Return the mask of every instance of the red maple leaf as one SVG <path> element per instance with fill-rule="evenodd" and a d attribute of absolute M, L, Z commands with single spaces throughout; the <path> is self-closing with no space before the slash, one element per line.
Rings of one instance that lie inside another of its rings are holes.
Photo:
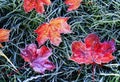
<path fill-rule="evenodd" d="M 51 1 L 49 0 L 24 0 L 24 4 L 23 5 L 25 12 L 29 12 L 34 9 L 39 13 L 41 14 L 42 13 L 46 10 L 44 10 L 44 5 L 50 5 L 51 3 Z"/>
<path fill-rule="evenodd" d="M 101 43 L 98 36 L 94 34 L 89 34 L 85 39 L 85 43 L 84 43 L 81 41 L 74 41 L 72 44 L 72 55 L 70 59 L 71 60 L 77 62 L 79 64 L 92 64 L 96 63 L 99 64 L 103 63 L 107 63 L 114 59 L 116 57 L 112 56 L 112 54 L 115 50 L 115 44 L 114 40 L 108 41 L 104 41 L 106 42 Z"/>
<path fill-rule="evenodd" d="M 82 1 L 83 0 L 65 0 L 65 4 L 69 5 L 69 7 L 67 11 L 69 11 L 76 10 L 80 5 Z"/>
<path fill-rule="evenodd" d="M 61 39 L 60 33 L 65 33 L 63 34 L 67 33 L 71 33 L 70 27 L 71 26 L 67 24 L 67 20 L 70 18 L 65 17 L 67 18 L 61 17 L 57 17 L 59 18 L 52 19 L 49 23 L 45 23 L 39 26 L 35 31 L 36 34 L 37 32 L 38 36 L 36 40 L 38 41 L 39 45 L 45 44 L 43 43 L 49 39 L 52 44 L 58 46 L 62 40 Z"/>
<path fill-rule="evenodd" d="M 9 40 L 9 36 L 10 30 L 4 29 L 0 29 L 0 47 L 3 47 L 1 43 L 4 42 L 10 41 Z"/>
<path fill-rule="evenodd" d="M 30 65 L 34 70 L 35 71 L 43 74 L 45 71 L 46 70 L 53 70 L 55 67 L 53 63 L 48 60 L 49 56 L 52 54 L 52 50 L 48 48 L 45 46 L 43 46 L 39 49 L 38 50 L 36 44 L 29 44 L 31 45 L 27 45 L 24 50 L 23 48 L 21 51 L 21 55 L 24 60 L 30 64 Z"/>

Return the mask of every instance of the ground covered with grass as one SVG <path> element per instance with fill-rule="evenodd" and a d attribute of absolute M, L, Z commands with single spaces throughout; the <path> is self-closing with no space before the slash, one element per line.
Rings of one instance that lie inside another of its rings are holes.
<path fill-rule="evenodd" d="M 97 34 L 100 38 L 101 42 L 112 39 L 114 39 L 116 43 L 116 51 L 112 54 L 116 57 L 115 58 L 114 60 L 107 64 L 99 65 L 95 65 L 94 80 L 96 82 L 120 82 L 120 1 L 118 0 L 83 0 L 83 1 L 78 9 L 73 11 L 67 12 L 67 7 L 63 1 L 64 0 L 52 0 L 52 4 L 49 6 L 45 6 L 45 11 L 43 14 L 39 14 L 34 10 L 26 14 L 23 8 L 23 0 L 0 0 L 0 27 L 3 28 L 9 29 L 11 30 L 10 35 L 9 42 L 1 43 L 5 46 L 2 49 L 3 52 L 18 70 L 19 71 L 15 71 L 13 67 L 4 57 L 0 56 L 0 82 L 53 82 L 92 82 L 93 78 L 93 73 L 92 66 L 90 65 L 86 65 L 82 64 L 80 65 L 74 62 L 69 60 L 69 59 L 72 54 L 71 49 L 71 45 L 73 41 L 77 41 L 81 40 L 83 41 L 86 36 L 91 33 L 93 33 Z M 25 48 L 25 45 L 32 43 L 37 43 L 35 39 L 37 35 L 33 31 L 41 24 L 45 22 L 49 22 L 52 18 L 56 18 L 57 17 L 70 17 L 67 23 L 71 25 L 71 29 L 73 33 L 69 34 L 62 34 L 62 41 L 59 46 L 55 46 L 51 44 L 48 40 L 45 44 L 45 45 L 51 47 L 53 52 L 49 59 L 55 64 L 56 68 L 52 71 L 46 71 L 45 74 L 42 74 L 34 72 L 32 68 L 28 65 L 28 63 L 24 61 L 20 55 L 20 50 L 21 48 Z"/>

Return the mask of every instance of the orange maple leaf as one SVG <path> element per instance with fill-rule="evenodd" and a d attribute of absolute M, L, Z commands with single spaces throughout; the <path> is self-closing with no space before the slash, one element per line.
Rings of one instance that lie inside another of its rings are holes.
<path fill-rule="evenodd" d="M 70 26 L 71 25 L 67 24 L 67 20 L 70 18 L 66 17 L 57 17 L 59 18 L 52 19 L 49 23 L 45 23 L 39 26 L 35 31 L 36 34 L 37 32 L 38 36 L 36 40 L 38 41 L 39 45 L 45 44 L 43 43 L 49 39 L 51 43 L 52 44 L 58 46 L 61 42 L 62 41 L 61 38 L 60 33 L 65 33 L 63 34 L 70 33 L 71 33 Z"/>
<path fill-rule="evenodd" d="M 9 36 L 10 30 L 2 29 L 0 29 L 0 47 L 3 47 L 1 43 L 3 42 L 7 42 L 9 40 Z"/>
<path fill-rule="evenodd" d="M 83 0 L 65 0 L 65 4 L 69 5 L 69 7 L 67 11 L 69 11 L 76 10 L 80 5 L 82 1 Z"/>
<path fill-rule="evenodd" d="M 44 5 L 50 5 L 51 3 L 51 1 L 49 0 L 24 0 L 24 4 L 23 5 L 25 12 L 29 12 L 34 9 L 39 13 L 41 14 L 42 13 L 46 10 L 44 10 Z"/>

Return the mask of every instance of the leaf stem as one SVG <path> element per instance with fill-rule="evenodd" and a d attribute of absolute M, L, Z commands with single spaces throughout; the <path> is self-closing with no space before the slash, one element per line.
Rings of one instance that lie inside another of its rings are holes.
<path fill-rule="evenodd" d="M 95 73 L 94 75 L 95 71 L 95 66 L 96 65 L 92 64 L 92 78 L 93 82 L 95 82 L 95 76 L 94 78 Z"/>

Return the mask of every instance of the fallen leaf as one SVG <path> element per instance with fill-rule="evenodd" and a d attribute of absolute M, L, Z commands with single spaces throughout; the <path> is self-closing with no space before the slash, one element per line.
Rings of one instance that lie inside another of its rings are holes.
<path fill-rule="evenodd" d="M 21 51 L 21 55 L 24 60 L 24 61 L 28 62 L 33 69 L 34 71 L 44 74 L 45 70 L 50 70 L 50 71 L 54 69 L 55 67 L 53 63 L 48 60 L 49 56 L 51 56 L 52 52 L 53 51 L 45 46 L 43 46 L 39 49 L 38 50 L 36 44 L 30 44 L 26 46 L 24 50 L 23 48 Z"/>
<path fill-rule="evenodd" d="M 36 40 L 38 41 L 39 45 L 41 45 L 45 43 L 45 41 L 47 41 L 49 39 L 51 43 L 52 44 L 58 46 L 61 42 L 62 41 L 61 38 L 60 33 L 65 33 L 63 34 L 70 33 L 71 33 L 70 26 L 71 25 L 67 24 L 67 20 L 70 18 L 64 17 L 57 17 L 59 18 L 52 19 L 49 23 L 45 23 L 39 26 L 35 31 L 35 34 L 36 32 L 38 36 Z"/>
<path fill-rule="evenodd" d="M 3 48 L 3 46 L 0 42 L 0 48 Z"/>
<path fill-rule="evenodd" d="M 67 11 L 69 11 L 76 10 L 80 5 L 82 1 L 83 0 L 65 0 L 65 4 L 68 5 L 69 5 L 69 7 Z"/>
<path fill-rule="evenodd" d="M 4 42 L 10 41 L 9 40 L 9 36 L 10 30 L 5 29 L 1 28 L 3 29 L 0 29 L 0 47 L 3 47 L 1 43 Z"/>
<path fill-rule="evenodd" d="M 89 34 L 85 39 L 85 43 L 84 43 L 81 41 L 74 41 L 72 44 L 72 56 L 70 57 L 70 61 L 71 60 L 78 63 L 79 64 L 93 64 L 95 63 L 99 64 L 104 63 L 108 63 L 114 59 L 116 58 L 113 56 L 112 57 L 112 53 L 116 50 L 115 47 L 115 42 L 114 40 L 108 41 L 104 41 L 106 42 L 101 43 L 98 36 L 94 34 Z"/>
<path fill-rule="evenodd" d="M 51 1 L 49 0 L 24 0 L 24 4 L 23 5 L 25 12 L 27 12 L 27 13 L 34 9 L 39 13 L 42 14 L 45 10 L 44 9 L 44 5 L 50 5 L 51 3 Z"/>

